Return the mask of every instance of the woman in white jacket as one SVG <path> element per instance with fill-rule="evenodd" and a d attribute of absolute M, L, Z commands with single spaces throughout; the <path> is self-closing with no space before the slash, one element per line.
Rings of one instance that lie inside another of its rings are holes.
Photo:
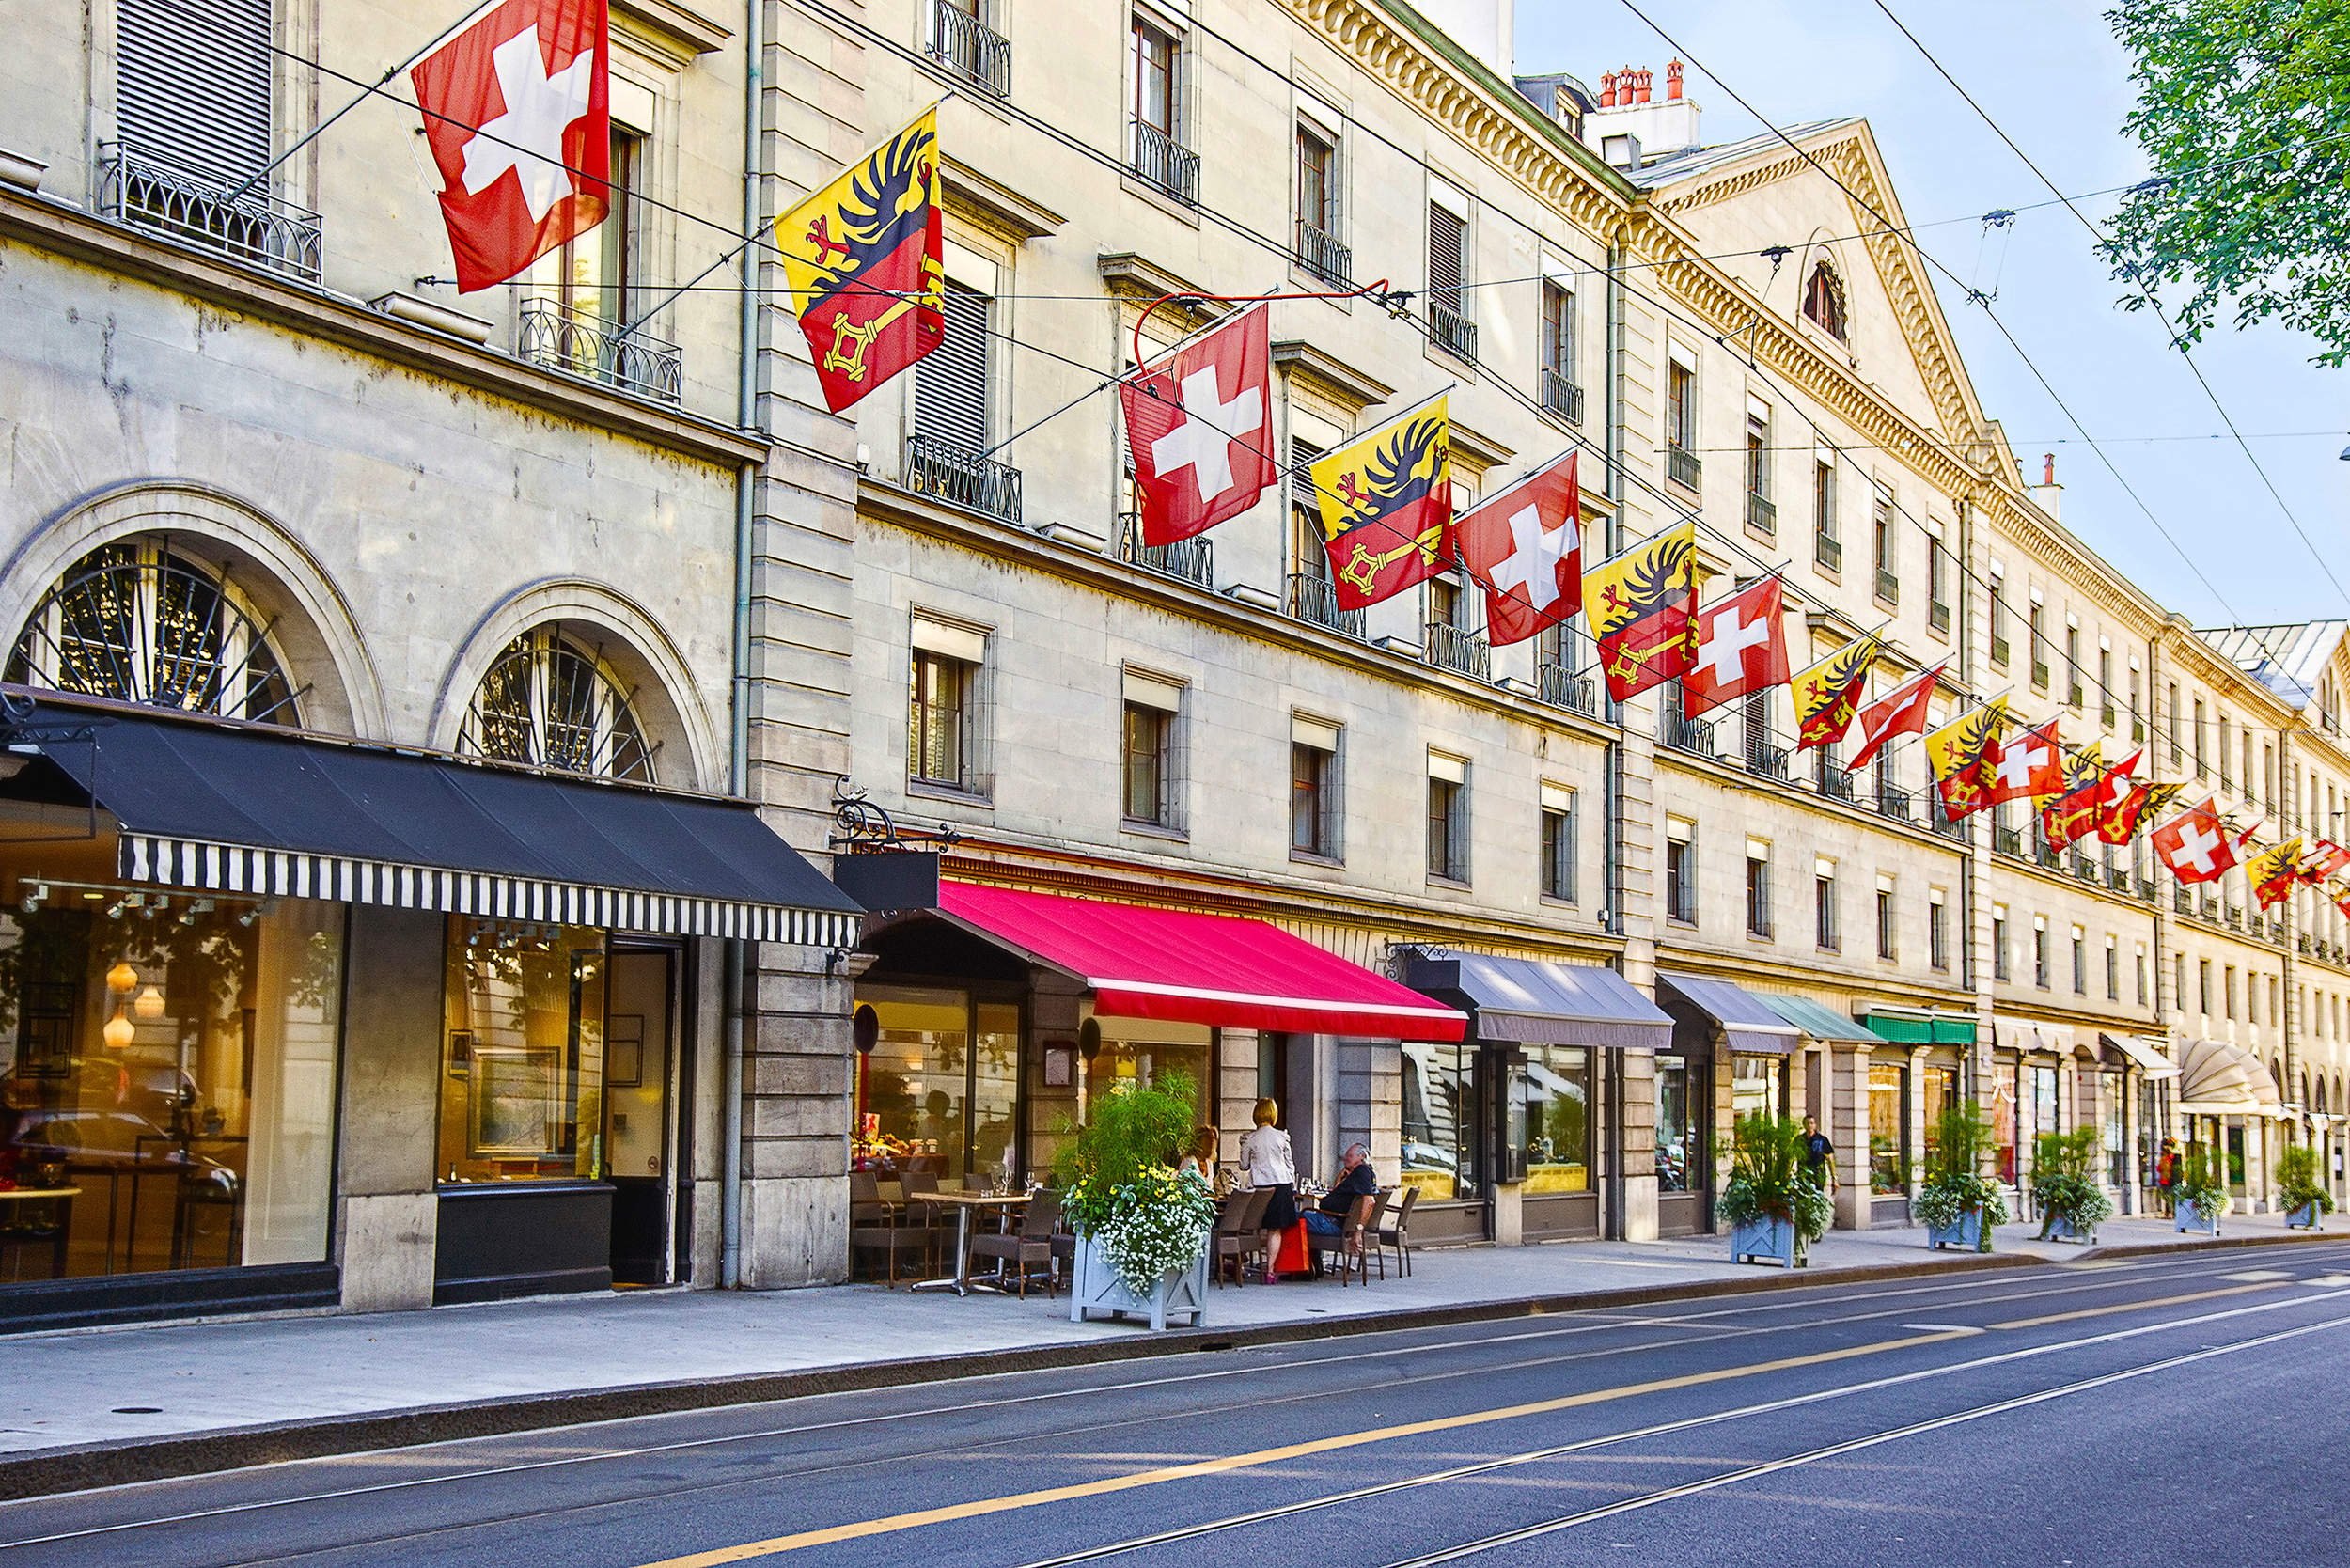
<path fill-rule="evenodd" d="M 1274 1124 L 1279 1118 L 1276 1100 L 1262 1097 L 1254 1105 L 1254 1130 L 1242 1140 L 1240 1164 L 1249 1187 L 1274 1189 L 1261 1224 L 1269 1231 L 1286 1231 L 1297 1223 L 1293 1154 L 1289 1135 Z"/>

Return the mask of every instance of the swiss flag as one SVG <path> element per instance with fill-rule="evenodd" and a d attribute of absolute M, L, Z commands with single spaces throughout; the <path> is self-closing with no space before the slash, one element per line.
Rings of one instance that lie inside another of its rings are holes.
<path fill-rule="evenodd" d="M 1269 307 L 1261 306 L 1120 383 L 1120 395 L 1136 483 L 1145 544 L 1161 545 L 1189 538 L 1248 510 L 1278 478 L 1279 468 L 1271 452 Z"/>
<path fill-rule="evenodd" d="M 1457 548 L 1467 572 L 1485 588 L 1488 642 L 1497 646 L 1525 640 L 1548 627 L 1565 622 L 1580 609 L 1582 575 L 1577 456 L 1570 455 L 1566 461 L 1519 482 L 1465 514 L 1456 525 Z"/>
<path fill-rule="evenodd" d="M 451 242 L 460 292 L 471 292 L 509 280 L 545 253 L 603 221 L 609 195 L 608 21 L 605 0 L 508 0 L 424 59 L 410 72 L 433 156 L 445 184 L 439 198 Z"/>
<path fill-rule="evenodd" d="M 1877 700 L 1858 709 L 1856 716 L 1864 743 L 1845 765 L 1848 771 L 1856 770 L 1870 761 L 1886 745 L 1900 735 L 1922 733 L 1926 727 L 1930 702 L 1947 664 L 1920 673 Z"/>
<path fill-rule="evenodd" d="M 2013 799 L 2054 796 L 2063 793 L 2064 780 L 2057 717 L 2052 717 L 1995 747 L 1989 759 L 1993 780 L 1988 798 L 1995 804 Z"/>
<path fill-rule="evenodd" d="M 2239 862 L 2238 842 L 2230 839 L 2225 825 L 2207 802 L 2186 811 L 2154 830 L 2150 838 L 2157 856 L 2181 883 L 2214 882 Z"/>
<path fill-rule="evenodd" d="M 1695 664 L 1682 676 L 1684 714 L 1694 716 L 1749 693 L 1789 682 L 1790 668 L 1783 631 L 1783 580 L 1775 575 L 1752 584 L 1697 615 Z"/>

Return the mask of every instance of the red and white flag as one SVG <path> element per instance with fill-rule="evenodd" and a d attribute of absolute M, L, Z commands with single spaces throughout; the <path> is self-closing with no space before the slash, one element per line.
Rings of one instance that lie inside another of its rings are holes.
<path fill-rule="evenodd" d="M 2117 815 L 2129 800 L 2137 786 L 2133 776 L 2145 755 L 2142 747 L 2122 762 L 2107 771 L 2098 779 L 2091 802 L 2093 811 L 2092 827 L 2101 833 L 2116 821 Z"/>
<path fill-rule="evenodd" d="M 2052 717 L 1995 747 L 1989 759 L 1993 779 L 1988 797 L 1995 804 L 2013 799 L 2054 796 L 2064 793 L 2064 776 L 2057 717 Z"/>
<path fill-rule="evenodd" d="M 1856 770 L 1871 760 L 1884 746 L 1899 735 L 1922 733 L 1926 727 L 1930 702 L 1946 664 L 1920 673 L 1878 699 L 1858 709 L 1856 717 L 1864 743 L 1845 765 L 1848 771 Z"/>
<path fill-rule="evenodd" d="M 1126 379 L 1120 392 L 1146 544 L 1162 545 L 1191 537 L 1248 510 L 1278 478 L 1279 466 L 1274 458 L 1270 407 L 1269 307 L 1261 306 Z"/>
<path fill-rule="evenodd" d="M 1518 642 L 1570 619 L 1580 609 L 1582 574 L 1577 455 L 1517 483 L 1465 514 L 1455 524 L 1457 547 L 1465 569 L 1485 591 L 1488 641 L 1496 646 Z"/>
<path fill-rule="evenodd" d="M 2311 886 L 2321 886 L 2345 866 L 2350 866 L 2350 850 L 2321 837 L 2306 853 L 2298 875 L 2303 882 Z"/>
<path fill-rule="evenodd" d="M 610 141 L 608 108 L 608 19 L 605 0 L 508 0 L 423 59 L 411 72 L 431 149 L 445 183 L 439 198 L 449 235 L 461 293 L 509 281 L 544 254 L 603 221 L 607 210 Z"/>
<path fill-rule="evenodd" d="M 1697 615 L 1695 664 L 1682 676 L 1683 712 L 1692 717 L 1757 690 L 1789 682 L 1791 673 L 1784 637 L 1783 580 L 1776 574 L 1752 584 Z"/>
<path fill-rule="evenodd" d="M 2223 822 L 2207 802 L 2191 808 L 2154 830 L 2150 838 L 2156 855 L 2180 883 L 2213 882 L 2238 864 L 2241 839 L 2232 839 Z"/>

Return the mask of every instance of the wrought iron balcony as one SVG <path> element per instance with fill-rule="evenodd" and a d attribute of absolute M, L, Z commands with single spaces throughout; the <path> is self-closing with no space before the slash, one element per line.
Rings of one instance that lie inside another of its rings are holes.
<path fill-rule="evenodd" d="M 1544 702 L 1591 715 L 1597 714 L 1595 682 L 1591 676 L 1574 674 L 1562 665 L 1544 661 L 1537 668 L 1538 698 Z"/>
<path fill-rule="evenodd" d="M 996 96 L 1009 96 L 1009 42 L 976 17 L 948 0 L 933 0 L 933 29 L 928 51 L 932 59 Z"/>
<path fill-rule="evenodd" d="M 1876 598 L 1889 604 L 1899 604 L 1899 586 L 1897 574 L 1890 570 L 1881 566 L 1874 571 L 1874 591 Z"/>
<path fill-rule="evenodd" d="M 1815 563 L 1831 571 L 1841 571 L 1841 547 L 1840 540 L 1825 533 L 1815 532 Z"/>
<path fill-rule="evenodd" d="M 1343 288 L 1352 286 L 1351 249 L 1328 234 L 1301 218 L 1297 224 L 1296 259 L 1305 270 L 1335 287 Z"/>
<path fill-rule="evenodd" d="M 1996 853 L 2020 859 L 2026 857 L 2021 829 L 1995 826 L 1993 846 Z"/>
<path fill-rule="evenodd" d="M 1879 814 L 1888 819 L 1904 822 L 1911 822 L 1913 798 L 1910 792 L 1888 783 L 1880 782 L 1876 788 L 1874 805 Z"/>
<path fill-rule="evenodd" d="M 2115 705 L 2108 700 L 2101 704 L 2100 720 L 2103 727 L 2109 729 L 2115 727 L 2118 717 L 2118 713 Z"/>
<path fill-rule="evenodd" d="M 2173 909 L 2175 914 L 2181 917 L 2190 917 L 2194 912 L 2194 902 L 2192 892 L 2186 886 L 2173 886 Z"/>
<path fill-rule="evenodd" d="M 2243 907 L 2231 903 L 2225 906 L 2224 915 L 2224 922 L 2227 927 L 2233 930 L 2242 930 L 2244 926 L 2245 912 Z"/>
<path fill-rule="evenodd" d="M 1815 791 L 1821 797 L 1856 804 L 1857 794 L 1856 782 L 1850 774 L 1839 768 L 1827 767 L 1817 773 L 1814 779 Z"/>
<path fill-rule="evenodd" d="M 1543 412 L 1579 426 L 1584 416 L 1584 391 L 1557 370 L 1544 368 L 1540 373 L 1541 401 Z"/>
<path fill-rule="evenodd" d="M 2099 869 L 2095 862 L 2086 855 L 2076 851 L 2071 857 L 2071 871 L 2075 879 L 2094 885 L 2099 879 Z"/>
<path fill-rule="evenodd" d="M 1696 455 L 1676 444 L 1668 447 L 1668 478 L 1692 491 L 1700 489 L 1701 475 L 1701 463 Z"/>
<path fill-rule="evenodd" d="M 1776 504 L 1762 494 L 1749 491 L 1746 498 L 1746 521 L 1748 527 L 1766 535 L 1776 535 Z"/>
<path fill-rule="evenodd" d="M 2050 666 L 2043 660 L 2036 658 L 2031 663 L 2030 682 L 2036 688 L 2044 690 L 2048 687 L 2050 680 Z"/>
<path fill-rule="evenodd" d="M 2313 944 L 2311 936 L 2306 932 L 2298 934 L 2297 943 L 2297 950 L 2307 956 L 2312 952 Z"/>
<path fill-rule="evenodd" d="M 1716 756 L 1715 728 L 1710 721 L 1692 720 L 1668 708 L 1661 715 L 1661 741 L 1669 748 L 1699 756 L 1710 758 Z"/>
<path fill-rule="evenodd" d="M 1207 588 L 1213 584 L 1212 543 L 1203 534 L 1160 546 L 1145 544 L 1139 514 L 1131 512 L 1120 514 L 1119 559 Z"/>
<path fill-rule="evenodd" d="M 1365 613 L 1361 610 L 1342 610 L 1338 604 L 1335 586 L 1328 579 L 1304 573 L 1291 573 L 1288 579 L 1289 614 L 1295 619 L 1359 639 L 1365 635 Z"/>
<path fill-rule="evenodd" d="M 2132 881 L 2130 873 L 2126 868 L 2110 867 L 2106 869 L 2106 878 L 2108 887 L 2115 891 L 2126 894 L 2131 891 Z"/>
<path fill-rule="evenodd" d="M 1747 772 L 1783 782 L 1790 780 L 1792 754 L 1789 749 L 1773 744 L 1767 733 L 1746 736 L 1744 761 Z"/>
<path fill-rule="evenodd" d="M 676 345 L 551 299 L 530 298 L 524 300 L 517 324 L 515 356 L 523 361 L 598 381 L 630 393 L 675 405 L 682 401 L 682 350 Z"/>
<path fill-rule="evenodd" d="M 319 214 L 270 196 L 260 185 L 231 202 L 229 193 L 236 188 L 117 146 L 111 148 L 101 167 L 100 212 L 108 218 L 155 231 L 174 240 L 316 285 L 322 280 L 322 220 Z"/>
<path fill-rule="evenodd" d="M 1941 836 L 1969 844 L 1973 842 L 1971 819 L 1965 818 L 1953 819 L 1937 808 L 1928 811 L 1934 832 Z"/>
<path fill-rule="evenodd" d="M 1021 470 L 993 461 L 960 445 L 918 433 L 908 437 L 904 482 L 907 489 L 1011 522 L 1019 522 L 1022 509 Z"/>
<path fill-rule="evenodd" d="M 1433 666 L 1470 675 L 1481 681 L 1490 679 L 1490 646 L 1483 635 L 1433 620 L 1427 626 L 1424 645 L 1426 661 Z"/>
<path fill-rule="evenodd" d="M 1198 204 L 1199 156 L 1156 127 L 1138 119 L 1133 122 L 1132 167 L 1138 176 L 1186 206 Z"/>
<path fill-rule="evenodd" d="M 2044 839 L 2035 839 L 2033 845 L 2033 857 L 2036 863 L 2044 869 L 2061 870 L 2061 857 L 2059 852 Z"/>
<path fill-rule="evenodd" d="M 1455 306 L 1449 306 L 1431 299 L 1427 306 L 1427 331 L 1430 341 L 1441 351 L 1465 363 L 1473 365 L 1477 359 L 1477 326 Z"/>
<path fill-rule="evenodd" d="M 2152 903 L 2155 901 L 2156 889 L 2154 882 L 2149 878 L 2140 877 L 2136 879 L 2136 894 L 2141 901 Z"/>

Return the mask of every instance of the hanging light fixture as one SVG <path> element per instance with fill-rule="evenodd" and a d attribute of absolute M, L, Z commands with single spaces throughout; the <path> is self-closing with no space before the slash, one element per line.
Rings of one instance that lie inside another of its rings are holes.
<path fill-rule="evenodd" d="M 102 1031 L 105 1045 L 111 1049 L 119 1050 L 125 1049 L 132 1043 L 134 1034 L 134 1027 L 127 1017 L 118 1013 L 108 1021 Z"/>
<path fill-rule="evenodd" d="M 157 985 L 150 984 L 137 996 L 132 1006 L 132 1011 L 141 1021 L 153 1021 L 162 1017 L 165 1010 L 165 1000 Z"/>
<path fill-rule="evenodd" d="M 109 991 L 117 996 L 128 996 L 138 984 L 138 975 L 136 970 L 126 958 L 120 961 L 106 973 L 106 983 Z"/>

